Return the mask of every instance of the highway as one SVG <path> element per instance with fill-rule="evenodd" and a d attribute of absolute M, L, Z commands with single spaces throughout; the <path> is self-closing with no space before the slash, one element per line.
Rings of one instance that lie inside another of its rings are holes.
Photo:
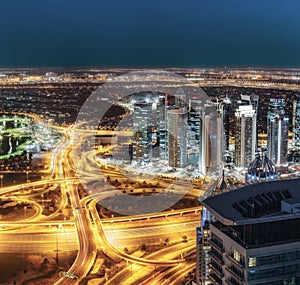
<path fill-rule="evenodd" d="M 78 284 L 79 281 L 88 274 L 94 263 L 96 256 L 97 252 L 97 248 L 92 227 L 90 220 L 88 216 L 89 214 L 86 208 L 81 204 L 77 186 L 77 183 L 67 183 L 66 191 L 68 194 L 73 212 L 74 219 L 78 238 L 79 242 L 79 246 L 78 253 L 74 262 L 71 267 L 68 271 L 68 274 L 76 275 L 76 279 L 71 279 L 67 277 L 62 276 L 54 285 L 61 285 Z M 62 161 L 64 162 L 64 171 L 60 172 L 60 174 L 64 174 L 65 178 L 72 177 L 72 169 L 70 166 L 71 157 L 71 152 L 67 150 L 67 156 L 62 159 L 64 160 L 59 161 L 61 167 L 62 165 Z M 72 144 L 72 140 L 70 140 L 70 145 Z"/>
<path fill-rule="evenodd" d="M 117 263 L 125 260 L 130 268 L 126 267 L 122 273 L 110 277 L 107 284 L 115 284 L 116 280 L 123 280 L 128 277 L 126 284 L 138 284 L 138 280 L 148 278 L 154 272 L 163 272 L 167 268 L 182 268 L 186 263 L 182 254 L 195 248 L 195 227 L 199 225 L 201 207 L 197 207 L 178 210 L 171 210 L 160 213 L 141 215 L 100 219 L 95 205 L 102 200 L 115 194 L 120 191 L 106 187 L 97 193 L 80 198 L 78 188 L 79 180 L 78 175 L 88 181 L 95 180 L 99 175 L 99 166 L 91 161 L 95 158 L 92 152 L 84 153 L 79 162 L 74 160 L 72 149 L 74 148 L 73 129 L 69 128 L 55 127 L 63 136 L 61 142 L 52 153 L 48 178 L 39 181 L 6 187 L 0 189 L 0 195 L 9 197 L 14 200 L 31 204 L 35 211 L 33 215 L 16 221 L 7 221 L 0 222 L 0 252 L 7 252 L 11 253 L 20 252 L 28 253 L 33 252 L 61 252 L 78 250 L 77 257 L 70 268 L 66 270 L 67 274 L 59 276 L 55 285 L 70 285 L 77 284 L 88 275 L 96 261 L 97 251 L 103 251 Z M 170 240 L 168 245 L 142 257 L 124 252 L 125 247 L 139 247 L 141 243 L 154 244 L 166 240 Z M 58 191 L 60 198 L 56 210 L 48 216 L 43 215 L 43 196 L 50 191 Z M 126 178 L 117 168 L 106 167 L 102 172 L 103 179 L 106 176 L 115 177 L 121 180 L 122 175 Z M 148 183 L 159 183 L 161 187 L 168 186 L 171 182 L 161 178 L 152 178 Z M 186 183 L 174 182 L 173 192 L 181 193 Z M 65 212 L 70 216 L 58 220 L 60 213 Z M 188 243 L 182 242 L 183 235 L 188 235 Z M 146 178 L 136 178 L 140 184 Z M 137 272 L 133 274 L 133 267 L 137 268 Z M 81 171 L 77 169 L 78 165 L 82 167 Z M 40 118 L 33 116 L 36 121 Z M 87 130 L 83 135 L 89 134 Z"/>

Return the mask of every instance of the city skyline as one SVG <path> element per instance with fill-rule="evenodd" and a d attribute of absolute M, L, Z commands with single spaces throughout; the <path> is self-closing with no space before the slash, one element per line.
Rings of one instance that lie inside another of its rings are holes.
<path fill-rule="evenodd" d="M 81 284 L 126 285 L 149 284 L 192 285 L 201 280 L 200 285 L 214 283 L 238 285 L 242 276 L 246 285 L 250 279 L 260 279 L 269 272 L 259 267 L 262 259 L 254 253 L 234 246 L 233 255 L 225 243 L 224 273 L 214 260 L 215 242 L 220 246 L 213 216 L 218 219 L 223 207 L 234 213 L 238 210 L 250 226 L 258 217 L 263 219 L 262 227 L 268 229 L 271 223 L 265 223 L 265 218 L 282 220 L 286 210 L 291 212 L 284 221 L 287 231 L 270 236 L 270 242 L 280 238 L 283 247 L 294 238 L 300 238 L 298 222 L 290 230 L 289 225 L 295 215 L 299 215 L 297 187 L 300 175 L 300 155 L 298 127 L 299 115 L 300 69 L 178 69 L 153 70 L 112 69 L 90 68 L 26 69 L 0 69 L 0 96 L 2 103 L 0 109 L 0 219 L 0 263 L 6 258 L 11 267 L 1 266 L 0 277 L 4 284 L 57 285 Z M 271 277 L 294 285 L 299 279 L 297 271 L 300 265 L 287 266 L 279 264 L 284 277 L 272 271 Z M 256 246 L 256 239 L 264 246 L 269 231 L 255 232 L 247 229 L 246 242 Z M 237 272 L 233 264 L 241 261 L 247 266 Z M 205 201 L 217 201 L 214 206 L 205 208 Z M 245 231 L 237 227 L 233 240 Z M 263 258 L 272 259 L 267 248 Z M 222 197 L 229 197 L 230 203 L 223 203 Z M 273 157 L 265 155 L 269 146 Z M 284 257 L 294 256 L 289 252 Z"/>

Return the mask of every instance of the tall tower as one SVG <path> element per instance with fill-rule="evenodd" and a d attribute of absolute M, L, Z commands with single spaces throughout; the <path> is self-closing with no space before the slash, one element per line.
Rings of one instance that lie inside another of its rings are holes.
<path fill-rule="evenodd" d="M 200 130 L 199 137 L 200 144 L 199 161 L 199 171 L 202 175 L 206 175 L 208 171 L 219 171 L 222 166 L 222 155 L 223 146 L 222 148 L 223 136 L 223 124 L 221 115 L 218 112 L 216 105 L 212 102 L 208 100 L 208 101 L 203 102 L 201 109 L 200 115 L 201 115 L 200 119 L 199 130 Z"/>
<path fill-rule="evenodd" d="M 133 160 L 139 164 L 144 164 L 150 162 L 152 157 L 152 103 L 143 101 L 141 102 L 134 102 L 133 127 Z"/>
<path fill-rule="evenodd" d="M 300 150 L 300 100 L 296 100 L 298 101 L 294 101 L 293 108 L 293 147 L 298 150 Z"/>
<path fill-rule="evenodd" d="M 235 113 L 235 122 L 236 120 L 235 129 L 235 166 L 244 168 L 248 167 L 252 160 L 254 159 L 256 150 L 256 140 L 257 132 L 256 119 L 257 117 L 255 109 L 252 105 L 242 105 L 238 107 Z"/>
<path fill-rule="evenodd" d="M 221 114 L 223 123 L 224 131 L 224 146 L 225 150 L 229 150 L 230 129 L 230 110 L 231 102 L 227 95 L 222 101 L 221 104 Z"/>
<path fill-rule="evenodd" d="M 209 243 L 210 235 L 210 231 L 209 224 L 211 221 L 211 217 L 209 213 L 204 206 L 201 213 L 201 226 L 196 228 L 196 238 L 197 236 L 196 245 L 196 284 L 207 285 L 211 284 L 209 277 L 209 263 L 211 262 L 210 253 L 211 247 Z"/>
<path fill-rule="evenodd" d="M 170 167 L 182 168 L 187 165 L 187 115 L 186 111 L 182 108 L 179 109 L 169 110 L 168 109 L 167 116 L 168 140 L 168 158 Z"/>
<path fill-rule="evenodd" d="M 267 118 L 267 145 L 268 155 L 271 160 L 278 166 L 287 164 L 288 140 L 288 133 L 289 121 L 285 114 L 285 103 L 284 99 L 278 99 L 272 98 L 270 100 Z"/>
<path fill-rule="evenodd" d="M 197 98 L 190 98 L 188 102 L 188 141 L 189 142 L 188 147 L 188 160 L 189 164 L 197 166 L 199 165 L 200 154 L 201 132 L 201 128 L 202 122 L 201 118 L 202 110 L 202 101 Z"/>
<path fill-rule="evenodd" d="M 165 161 L 168 159 L 167 146 L 167 141 L 168 143 L 167 136 L 167 104 L 168 94 L 160 94 L 159 96 L 158 94 L 157 114 L 158 119 L 157 120 L 158 127 L 159 131 L 159 146 L 160 150 L 159 151 L 159 155 L 161 160 Z"/>

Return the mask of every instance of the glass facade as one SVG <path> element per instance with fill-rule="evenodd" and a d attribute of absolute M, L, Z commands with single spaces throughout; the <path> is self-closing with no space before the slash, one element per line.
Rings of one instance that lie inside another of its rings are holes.
<path fill-rule="evenodd" d="M 245 105 L 247 106 L 241 105 L 237 110 L 235 114 L 236 121 L 235 134 L 235 165 L 238 167 L 248 167 L 254 158 L 256 149 L 256 113 L 252 105 Z"/>
<path fill-rule="evenodd" d="M 152 158 L 152 103 L 140 102 L 134 103 L 133 127 L 133 160 L 140 164 L 149 163 Z"/>
<path fill-rule="evenodd" d="M 267 145 L 268 157 L 277 165 L 282 165 L 287 164 L 288 137 L 289 122 L 287 117 L 285 117 L 285 103 L 284 99 L 275 99 L 270 99 L 269 108 L 267 116 Z"/>

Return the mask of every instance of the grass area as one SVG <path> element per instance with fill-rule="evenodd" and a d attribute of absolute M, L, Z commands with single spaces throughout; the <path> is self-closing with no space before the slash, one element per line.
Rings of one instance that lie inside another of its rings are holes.
<path fill-rule="evenodd" d="M 10 127 L 6 128 L 5 129 L 2 125 L 2 128 L 0 128 L 1 136 L 9 134 L 16 138 L 20 138 L 21 139 L 26 137 L 22 130 L 23 126 L 19 126 L 15 128 Z M 4 154 L 0 155 L 0 159 L 7 159 L 11 157 L 22 155 L 27 145 L 29 145 L 32 141 L 29 137 L 28 139 L 17 147 L 15 151 L 9 154 Z M 0 119 L 0 123 L 17 120 L 19 124 L 22 124 L 26 126 L 30 123 L 30 119 L 19 116 L 20 117 L 14 116 L 1 116 Z"/>

